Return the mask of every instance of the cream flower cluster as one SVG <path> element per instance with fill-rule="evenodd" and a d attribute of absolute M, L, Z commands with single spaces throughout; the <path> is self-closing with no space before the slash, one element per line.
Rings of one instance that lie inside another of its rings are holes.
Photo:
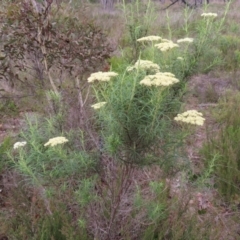
<path fill-rule="evenodd" d="M 192 43 L 194 39 L 192 38 L 185 38 L 177 40 L 177 43 Z"/>
<path fill-rule="evenodd" d="M 91 83 L 95 81 L 99 81 L 106 82 L 110 81 L 110 78 L 113 77 L 117 76 L 118 74 L 114 72 L 103 72 L 99 71 L 101 72 L 92 73 L 88 79 L 88 82 Z"/>
<path fill-rule="evenodd" d="M 151 35 L 153 36 L 148 36 L 137 39 L 138 42 L 151 41 L 159 41 L 163 39 L 159 36 L 155 36 Z"/>
<path fill-rule="evenodd" d="M 177 60 L 183 61 L 185 59 L 182 57 L 177 57 Z"/>
<path fill-rule="evenodd" d="M 162 39 L 161 41 L 162 43 L 165 42 L 173 42 L 170 40 L 166 39 Z"/>
<path fill-rule="evenodd" d="M 46 147 L 46 146 L 50 146 L 52 147 L 56 145 L 62 144 L 68 142 L 68 141 L 69 140 L 64 137 L 57 137 L 49 139 L 49 141 L 43 145 Z"/>
<path fill-rule="evenodd" d="M 18 149 L 19 147 L 23 147 L 28 143 L 25 141 L 21 141 L 23 142 L 16 142 L 13 147 L 13 149 Z"/>
<path fill-rule="evenodd" d="M 204 17 L 213 17 L 214 18 L 218 16 L 216 13 L 202 13 L 201 16 Z"/>
<path fill-rule="evenodd" d="M 175 121 L 179 121 L 192 124 L 195 125 L 203 126 L 202 125 L 204 124 L 205 118 L 201 117 L 203 116 L 202 113 L 199 112 L 195 110 L 189 110 L 181 114 L 178 114 L 177 117 L 174 118 Z"/>
<path fill-rule="evenodd" d="M 141 69 L 147 71 L 149 71 L 155 73 L 159 72 L 160 68 L 158 64 L 153 63 L 152 61 L 146 60 L 139 60 L 133 65 L 135 66 L 129 67 L 128 66 L 127 71 L 131 71 L 135 69 Z"/>
<path fill-rule="evenodd" d="M 173 41 L 168 40 L 161 43 L 157 44 L 154 45 L 154 46 L 163 52 L 164 52 L 176 47 L 179 47 L 179 45 L 172 42 Z"/>
<path fill-rule="evenodd" d="M 140 82 L 141 85 L 150 86 L 169 86 L 174 84 L 180 81 L 175 77 L 175 75 L 174 74 L 167 72 L 160 72 L 153 75 L 148 75 L 142 80 Z"/>
<path fill-rule="evenodd" d="M 95 109 L 99 109 L 100 108 L 106 104 L 106 102 L 101 102 L 97 103 L 93 105 L 90 106 Z"/>

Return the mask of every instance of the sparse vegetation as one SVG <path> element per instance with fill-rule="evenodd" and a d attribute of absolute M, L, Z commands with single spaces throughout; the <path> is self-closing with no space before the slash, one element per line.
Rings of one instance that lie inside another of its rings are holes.
<path fill-rule="evenodd" d="M 239 93 L 227 92 L 226 96 L 219 101 L 219 108 L 213 112 L 215 112 L 215 116 L 219 125 L 219 131 L 217 135 L 209 135 L 208 141 L 207 141 L 203 151 L 205 158 L 206 165 L 211 164 L 211 159 L 215 158 L 215 156 L 218 156 L 215 161 L 214 166 L 214 170 L 212 170 L 212 175 L 215 179 L 215 183 L 220 192 L 228 202 L 231 202 L 234 198 L 238 199 L 240 178 L 239 178 L 240 165 L 239 160 L 239 150 L 238 146 L 239 132 L 239 120 L 238 113 Z"/>
<path fill-rule="evenodd" d="M 240 51 L 238 22 L 240 16 L 235 12 L 238 2 L 199 4 L 197 8 L 187 8 L 188 4 L 174 4 L 166 10 L 160 10 L 171 4 L 151 1 L 105 1 L 46 1 L 24 0 L 8 1 L 0 2 L 0 77 L 0 223 L 0 239 L 84 240 L 138 240 L 235 239 L 239 238 L 240 171 L 239 148 L 239 79 Z M 14 128 L 9 127 L 12 118 L 16 119 Z M 201 76 L 205 77 L 203 83 L 199 84 Z M 205 81 L 212 76 L 214 81 Z M 226 75 L 227 84 L 222 84 Z"/>

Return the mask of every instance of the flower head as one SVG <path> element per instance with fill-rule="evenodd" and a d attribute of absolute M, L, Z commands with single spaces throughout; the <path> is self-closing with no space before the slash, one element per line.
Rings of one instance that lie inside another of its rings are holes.
<path fill-rule="evenodd" d="M 165 42 L 173 42 L 170 40 L 166 39 L 162 39 L 161 41 L 162 43 Z"/>
<path fill-rule="evenodd" d="M 45 147 L 49 145 L 52 147 L 56 145 L 62 144 L 66 142 L 69 142 L 67 141 L 69 140 L 64 137 L 57 137 L 49 139 L 49 141 L 43 145 L 45 146 Z"/>
<path fill-rule="evenodd" d="M 206 18 L 210 17 L 208 18 L 213 17 L 213 18 L 217 17 L 217 14 L 215 13 L 202 13 L 201 16 L 204 17 L 208 17 Z"/>
<path fill-rule="evenodd" d="M 155 36 L 151 35 L 153 36 L 148 36 L 137 39 L 138 42 L 151 41 L 159 41 L 163 39 L 159 36 Z"/>
<path fill-rule="evenodd" d="M 100 108 L 106 104 L 106 102 L 101 102 L 97 103 L 93 105 L 90 106 L 95 109 L 95 110 Z"/>
<path fill-rule="evenodd" d="M 113 77 L 117 76 L 118 74 L 114 72 L 103 72 L 99 71 L 101 72 L 92 73 L 90 77 L 88 78 L 88 82 L 90 83 L 96 81 L 106 82 L 110 81 L 110 78 Z"/>
<path fill-rule="evenodd" d="M 168 40 L 168 41 L 157 44 L 154 45 L 154 46 L 163 52 L 164 52 L 176 47 L 179 47 L 179 45 L 174 43 L 173 42 Z"/>
<path fill-rule="evenodd" d="M 23 142 L 16 142 L 13 147 L 13 149 L 19 149 L 17 148 L 22 147 L 26 145 L 28 143 L 25 141 L 21 141 Z"/>
<path fill-rule="evenodd" d="M 177 60 L 183 61 L 185 59 L 182 57 L 177 57 Z"/>
<path fill-rule="evenodd" d="M 205 118 L 201 117 L 203 116 L 202 113 L 199 112 L 195 110 L 189 110 L 181 114 L 178 114 L 177 117 L 174 118 L 175 121 L 179 121 L 192 124 L 195 125 L 203 126 L 202 125 L 204 124 Z"/>
<path fill-rule="evenodd" d="M 173 73 L 169 72 L 165 72 L 161 73 L 158 75 L 162 74 L 161 75 L 169 77 L 175 78 L 175 75 Z"/>
<path fill-rule="evenodd" d="M 195 40 L 192 38 L 185 38 L 177 40 L 177 43 L 191 43 Z"/>
<path fill-rule="evenodd" d="M 160 68 L 158 64 L 153 63 L 152 61 L 146 60 L 141 60 L 139 59 L 134 65 L 134 66 L 129 67 L 128 66 L 127 71 L 131 71 L 135 69 L 140 69 L 151 72 L 152 73 L 154 73 L 159 72 Z"/>
<path fill-rule="evenodd" d="M 174 76 L 176 75 L 173 74 L 168 72 L 164 72 L 164 73 L 159 72 L 154 75 L 148 75 L 142 80 L 140 82 L 141 85 L 150 86 L 169 86 L 174 84 L 180 81 Z"/>

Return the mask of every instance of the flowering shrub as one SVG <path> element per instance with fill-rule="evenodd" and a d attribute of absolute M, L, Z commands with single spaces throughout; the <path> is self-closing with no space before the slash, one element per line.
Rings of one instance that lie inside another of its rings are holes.
<path fill-rule="evenodd" d="M 90 106 L 95 109 L 105 106 L 96 114 L 101 122 L 101 131 L 104 137 L 104 148 L 112 154 L 119 160 L 125 161 L 136 164 L 148 164 L 156 160 L 157 155 L 151 153 L 150 159 L 148 153 L 153 151 L 159 147 L 163 149 L 168 146 L 168 136 L 171 135 L 167 130 L 171 125 L 169 112 L 172 99 L 171 85 L 178 83 L 179 81 L 173 73 L 169 72 L 160 72 L 160 66 L 152 61 L 139 59 L 134 65 L 126 68 L 124 72 L 119 72 L 115 81 L 110 84 L 105 88 L 99 88 L 98 86 L 92 85 L 97 98 L 100 102 Z M 90 80 L 98 79 L 91 75 Z M 160 139 L 164 139 L 164 144 Z M 167 157 L 167 154 L 161 157 Z"/>
<path fill-rule="evenodd" d="M 181 79 L 171 72 L 172 69 L 176 71 L 179 76 L 181 76 L 179 72 L 174 69 L 174 66 L 178 64 L 179 68 L 184 72 L 188 62 L 188 49 L 190 44 L 183 45 L 180 43 L 193 43 L 195 39 L 186 37 L 177 41 L 179 45 L 170 40 L 157 36 L 150 36 L 143 37 L 138 39 L 137 42 L 149 42 L 160 41 L 160 43 L 144 46 L 149 51 L 153 61 L 146 59 L 138 59 L 133 66 L 128 66 L 125 71 L 118 73 L 118 78 L 106 88 L 98 88 L 93 85 L 94 91 L 99 102 L 93 105 L 92 108 L 98 109 L 104 105 L 103 111 L 95 112 L 101 122 L 102 130 L 105 140 L 105 149 L 114 154 L 120 160 L 138 164 L 145 164 L 155 160 L 156 155 L 153 154 L 155 148 L 165 148 L 162 139 L 167 146 L 167 131 L 171 128 L 172 118 L 170 112 L 175 110 L 169 108 L 174 101 L 174 94 L 178 94 L 172 86 L 181 83 Z M 191 124 L 199 125 L 203 125 L 205 120 L 199 112 L 192 110 L 178 115 L 173 119 Z M 88 79 L 89 83 L 96 80 L 103 81 L 109 81 L 110 79 L 107 72 L 101 80 L 102 73 L 94 73 Z M 169 50 L 177 47 L 178 58 L 174 52 Z M 160 68 L 167 69 L 171 71 L 160 72 Z M 151 158 L 145 159 L 150 150 Z M 160 53 L 169 51 L 165 54 Z M 143 55 L 145 50 L 143 47 Z M 162 51 L 154 51 L 157 49 Z M 175 65 L 172 64 L 175 60 Z M 160 156 L 164 158 L 167 156 Z"/>

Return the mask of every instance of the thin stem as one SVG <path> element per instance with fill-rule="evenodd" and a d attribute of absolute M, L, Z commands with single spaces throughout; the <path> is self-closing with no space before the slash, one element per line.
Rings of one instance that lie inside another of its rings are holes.
<path fill-rule="evenodd" d="M 151 128 L 150 132 L 154 131 L 153 130 L 153 128 L 157 118 L 157 114 L 159 110 L 161 105 L 160 103 L 162 99 L 162 94 L 160 94 L 164 91 L 163 90 L 162 88 L 158 88 L 158 92 L 157 94 L 158 98 L 157 99 L 155 111 L 153 116 L 152 125 L 151 123 Z"/>
<path fill-rule="evenodd" d="M 51 85 L 55 93 L 59 93 L 58 92 L 57 88 L 54 82 L 50 73 L 50 71 L 47 61 L 47 53 L 45 43 L 45 39 L 42 39 L 41 37 L 45 38 L 44 37 L 42 34 L 42 29 L 39 25 L 38 27 L 38 41 L 40 45 L 40 47 L 43 57 L 43 59 L 45 70 L 47 74 Z M 47 20 L 48 22 L 48 19 Z"/>
<path fill-rule="evenodd" d="M 166 11 L 167 25 L 169 36 L 170 41 L 172 38 L 172 32 L 170 23 L 170 19 L 168 11 Z"/>

